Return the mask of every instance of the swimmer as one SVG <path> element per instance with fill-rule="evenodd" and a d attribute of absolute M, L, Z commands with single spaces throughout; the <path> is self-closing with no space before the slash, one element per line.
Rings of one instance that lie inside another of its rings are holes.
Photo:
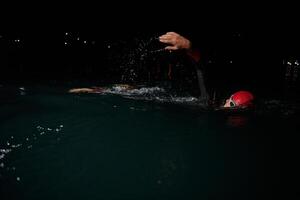
<path fill-rule="evenodd" d="M 251 92 L 243 90 L 236 92 L 229 97 L 222 106 L 217 106 L 216 110 L 245 110 L 253 107 L 254 96 Z M 69 93 L 90 93 L 99 94 L 103 93 L 120 92 L 124 92 L 131 91 L 138 88 L 131 85 L 125 84 L 115 84 L 111 87 L 101 87 L 81 88 L 77 88 L 71 89 L 70 88 Z"/>

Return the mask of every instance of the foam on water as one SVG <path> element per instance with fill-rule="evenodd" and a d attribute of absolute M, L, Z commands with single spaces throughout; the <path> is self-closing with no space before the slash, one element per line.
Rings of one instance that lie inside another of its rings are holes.
<path fill-rule="evenodd" d="M 106 93 L 114 94 L 127 95 L 136 95 L 153 94 L 164 93 L 166 92 L 165 89 L 158 87 L 143 87 L 138 89 L 126 90 L 127 89 L 121 86 L 114 86 L 110 89 L 108 89 Z"/>
<path fill-rule="evenodd" d="M 137 100 L 155 101 L 160 102 L 186 104 L 198 104 L 200 103 L 200 99 L 192 96 L 176 96 L 171 94 L 165 89 L 161 87 L 155 86 L 157 87 L 143 87 L 135 89 L 127 89 L 126 87 L 122 86 L 114 86 L 111 88 L 109 88 L 103 91 L 101 91 L 101 94 L 108 94 L 119 95 L 125 98 Z"/>

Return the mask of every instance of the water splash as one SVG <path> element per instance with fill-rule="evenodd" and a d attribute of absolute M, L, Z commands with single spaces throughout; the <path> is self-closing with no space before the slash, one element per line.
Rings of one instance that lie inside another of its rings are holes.
<path fill-rule="evenodd" d="M 6 147 L 0 147 L 0 162 L 1 160 L 0 167 L 0 177 L 1 179 L 1 174 L 11 170 L 16 172 L 16 167 L 14 166 L 9 166 L 9 163 L 5 162 L 8 160 L 6 158 L 13 152 L 19 151 L 23 151 L 32 149 L 35 144 L 33 143 L 29 143 L 32 141 L 36 141 L 38 138 L 38 136 L 42 137 L 42 135 L 56 134 L 60 134 L 64 126 L 63 125 L 59 125 L 58 127 L 53 128 L 47 127 L 43 127 L 39 125 L 35 127 L 37 132 L 37 134 L 35 133 L 30 136 L 25 137 L 25 138 L 20 142 L 15 141 L 15 137 L 14 136 L 10 136 L 9 140 L 6 141 Z M 16 180 L 20 182 L 21 178 L 20 176 L 16 177 Z M 60 141 L 60 138 L 57 140 Z"/>
<path fill-rule="evenodd" d="M 159 41 L 158 36 L 154 36 L 149 38 L 136 38 L 132 41 L 126 42 L 122 42 L 120 41 L 118 45 L 110 45 L 109 52 L 107 58 L 111 64 L 119 67 L 117 71 L 120 75 L 120 82 L 129 82 L 133 83 L 143 79 L 143 74 L 146 70 L 145 62 L 150 58 L 154 58 L 161 53 L 165 52 L 163 45 Z"/>
<path fill-rule="evenodd" d="M 185 104 L 193 104 L 197 105 L 201 104 L 201 99 L 191 96 L 175 96 L 170 94 L 166 89 L 159 87 L 144 87 L 132 89 L 127 89 L 126 87 L 120 86 L 113 86 L 113 87 L 103 91 L 102 92 L 101 94 L 108 94 L 119 95 L 125 98 L 137 100 L 155 101 L 160 102 L 168 103 Z"/>

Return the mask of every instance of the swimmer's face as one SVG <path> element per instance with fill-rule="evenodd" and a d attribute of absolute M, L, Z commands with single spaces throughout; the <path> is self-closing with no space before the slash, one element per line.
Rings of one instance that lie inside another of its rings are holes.
<path fill-rule="evenodd" d="M 227 108 L 234 107 L 236 106 L 235 102 L 231 99 L 233 98 L 231 97 L 227 99 L 223 107 Z"/>

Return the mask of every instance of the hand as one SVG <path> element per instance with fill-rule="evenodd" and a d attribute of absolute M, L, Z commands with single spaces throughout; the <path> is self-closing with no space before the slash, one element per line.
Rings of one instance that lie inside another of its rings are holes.
<path fill-rule="evenodd" d="M 182 36 L 177 33 L 173 32 L 167 32 L 167 33 L 159 37 L 159 41 L 163 43 L 170 45 L 164 48 L 167 50 L 176 50 L 183 49 L 190 50 L 191 48 L 191 42 L 189 40 Z"/>

